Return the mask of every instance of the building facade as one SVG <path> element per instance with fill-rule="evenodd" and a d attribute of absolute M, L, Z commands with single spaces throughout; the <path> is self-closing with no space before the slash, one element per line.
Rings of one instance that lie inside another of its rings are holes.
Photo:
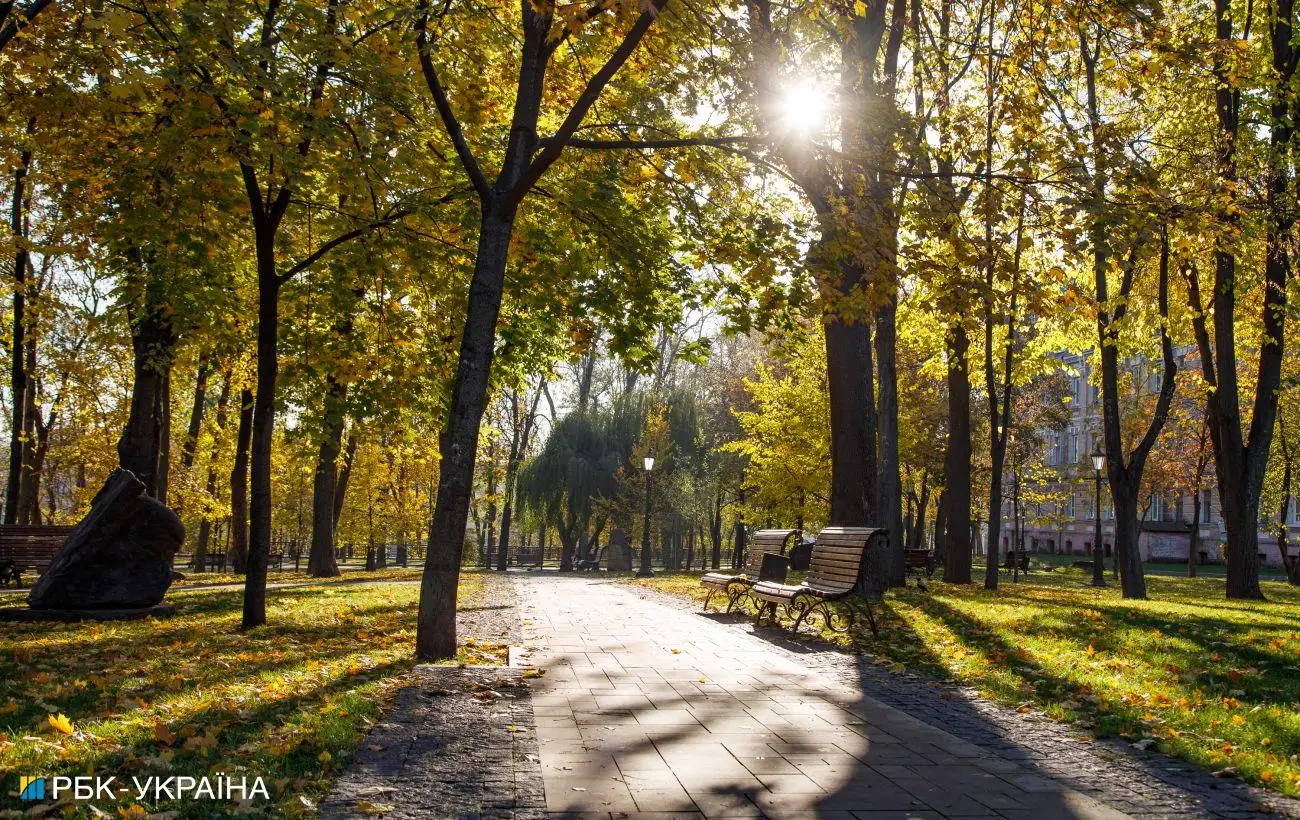
<path fill-rule="evenodd" d="M 1040 464 L 1020 466 L 1026 475 L 1021 484 L 1032 481 L 1035 492 L 1021 493 L 1020 509 L 1022 549 L 1037 552 L 1091 556 L 1095 537 L 1095 474 L 1091 458 L 1102 430 L 1098 389 L 1092 382 L 1089 361 L 1085 354 L 1059 354 L 1070 381 L 1071 420 L 1062 431 L 1048 433 Z M 1189 495 L 1152 498 L 1142 522 L 1138 545 L 1144 561 L 1186 562 L 1194 528 L 1197 533 L 1197 563 L 1221 563 L 1226 532 L 1220 511 L 1212 460 L 1205 474 L 1198 519 L 1194 521 L 1195 500 Z M 1101 521 L 1103 552 L 1110 558 L 1114 542 L 1114 507 L 1110 502 L 1104 470 L 1101 482 Z M 1277 538 L 1272 531 L 1260 529 L 1259 546 L 1262 565 L 1281 568 L 1283 564 Z M 1293 553 L 1300 542 L 1300 507 L 1293 498 L 1287 512 L 1288 542 Z M 1014 510 L 1010 501 L 1004 504 L 1001 545 L 1003 551 L 1013 548 Z M 1007 464 L 1006 487 L 1016 480 L 1014 464 Z M 1138 378 L 1153 378 L 1139 372 Z"/>

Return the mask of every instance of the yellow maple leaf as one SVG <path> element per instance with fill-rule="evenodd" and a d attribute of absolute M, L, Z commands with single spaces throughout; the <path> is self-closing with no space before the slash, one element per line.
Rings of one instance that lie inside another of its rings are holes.
<path fill-rule="evenodd" d="M 48 721 L 51 726 L 58 731 L 65 734 L 72 734 L 74 730 L 73 724 L 70 719 L 60 712 L 57 716 L 49 716 Z"/>
<path fill-rule="evenodd" d="M 855 0 L 854 5 L 854 14 L 860 17 L 865 16 L 867 11 L 867 3 L 862 0 Z"/>

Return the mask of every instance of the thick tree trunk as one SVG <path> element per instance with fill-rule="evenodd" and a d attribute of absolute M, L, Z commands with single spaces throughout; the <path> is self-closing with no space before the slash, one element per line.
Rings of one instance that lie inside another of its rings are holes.
<path fill-rule="evenodd" d="M 1273 433 L 1281 371 L 1290 260 L 1288 242 L 1294 221 L 1287 157 L 1293 146 L 1292 78 L 1296 69 L 1292 44 L 1292 0 L 1278 0 L 1271 27 L 1272 55 L 1276 76 L 1270 115 L 1270 164 L 1266 188 L 1268 219 L 1259 357 L 1249 429 L 1243 432 L 1237 372 L 1235 250 L 1222 245 L 1214 250 L 1215 276 L 1213 297 L 1214 341 L 1212 353 L 1202 318 L 1196 327 L 1203 366 L 1209 385 L 1208 404 L 1222 512 L 1226 530 L 1227 598 L 1232 599 L 1263 599 L 1259 582 L 1258 521 L 1261 488 Z M 1240 91 L 1236 88 L 1232 65 L 1227 51 L 1216 51 L 1213 64 L 1216 80 L 1215 105 L 1219 136 L 1215 163 L 1226 190 L 1235 190 L 1238 180 L 1235 146 L 1239 128 Z M 1235 45 L 1230 0 L 1215 0 L 1216 38 L 1221 44 Z M 1219 214 L 1225 225 L 1234 226 L 1240 219 L 1236 209 Z M 1188 289 L 1198 302 L 1200 295 Z"/>
<path fill-rule="evenodd" d="M 117 445 L 120 465 L 135 474 L 145 485 L 148 494 L 157 498 L 161 489 L 160 472 L 167 400 L 167 380 L 176 343 L 176 337 L 167 314 L 162 306 L 145 302 L 132 318 L 132 339 L 134 374 L 129 418 Z"/>
<path fill-rule="evenodd" d="M 891 558 L 889 582 L 893 586 L 906 586 L 906 567 L 904 561 L 905 538 L 901 507 L 902 498 L 899 453 L 898 404 L 896 346 L 896 292 L 889 295 L 887 304 L 876 314 L 876 359 L 878 377 L 879 507 L 878 524 L 888 531 Z"/>
<path fill-rule="evenodd" d="M 945 465 L 947 481 L 945 491 L 946 505 L 946 522 L 945 581 L 952 583 L 970 583 L 972 558 L 969 536 L 971 529 L 970 503 L 971 499 L 970 379 L 967 360 L 969 340 L 965 329 L 959 322 L 950 327 L 948 338 L 948 438 Z"/>
<path fill-rule="evenodd" d="M 874 401 L 872 384 L 873 372 L 871 327 L 865 323 L 850 323 L 829 315 L 824 321 L 827 358 L 827 386 L 830 406 L 831 452 L 830 524 L 840 526 L 864 526 L 875 523 L 877 500 Z"/>
<path fill-rule="evenodd" d="M 308 573 L 315 577 L 337 577 L 340 572 L 335 556 L 334 506 L 337 489 L 337 460 L 341 450 L 348 386 L 331 374 L 328 379 L 324 401 L 323 424 L 313 485 L 312 514 L 312 537 L 308 563 Z"/>
<path fill-rule="evenodd" d="M 462 556 L 480 425 L 486 404 L 488 380 L 494 356 L 495 335 L 515 214 L 485 211 L 481 224 L 475 267 L 471 284 L 458 364 L 447 421 L 440 442 L 441 459 L 438 492 L 422 580 L 416 642 L 416 656 L 425 660 L 451 658 L 457 651 L 455 623 L 458 579 Z"/>
<path fill-rule="evenodd" d="M 241 629 L 246 630 L 265 624 L 265 588 L 272 533 L 271 451 L 274 433 L 275 396 L 278 373 L 278 342 L 280 281 L 276 272 L 274 254 L 274 231 L 263 228 L 257 231 L 258 294 L 257 369 L 250 455 L 250 496 L 248 557 Z"/>
<path fill-rule="evenodd" d="M 1192 527 L 1189 533 L 1187 567 L 1187 576 L 1193 578 L 1197 576 L 1197 566 L 1199 546 L 1199 532 L 1201 512 L 1201 493 L 1199 486 L 1194 489 L 1193 496 L 1193 506 Z"/>
<path fill-rule="evenodd" d="M 4 524 L 15 524 L 18 520 L 24 450 L 23 437 L 27 426 L 25 411 L 28 404 L 28 383 L 25 356 L 26 345 L 25 338 L 26 324 L 25 309 L 29 252 L 21 240 L 14 257 L 13 274 L 11 360 L 11 430 L 9 467 L 4 518 Z M 12 236 L 25 238 L 27 196 L 26 191 L 26 180 L 33 153 L 26 149 L 21 156 L 21 161 L 14 175 L 10 221 Z"/>
<path fill-rule="evenodd" d="M 1115 542 L 1114 565 L 1118 567 L 1123 598 L 1128 599 L 1145 599 L 1147 595 L 1140 551 L 1141 516 L 1139 512 L 1138 493 L 1136 482 L 1140 475 L 1133 477 L 1131 472 L 1126 480 L 1116 481 L 1113 476 L 1109 484 L 1115 511 Z"/>

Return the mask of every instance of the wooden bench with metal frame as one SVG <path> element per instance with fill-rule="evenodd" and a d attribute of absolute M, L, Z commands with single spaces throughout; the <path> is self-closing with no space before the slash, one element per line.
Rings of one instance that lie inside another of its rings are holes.
<path fill-rule="evenodd" d="M 1012 569 L 1017 568 L 1021 571 L 1028 573 L 1030 571 L 1029 560 L 1029 552 L 1022 550 L 1009 550 L 1005 556 L 1005 563 L 999 568 L 1006 569 Z"/>
<path fill-rule="evenodd" d="M 933 551 L 926 549 L 912 549 L 904 551 L 905 572 L 924 572 L 926 578 L 930 578 L 937 567 L 937 563 Z"/>
<path fill-rule="evenodd" d="M 806 620 L 814 624 L 819 617 L 825 627 L 837 632 L 847 632 L 855 623 L 857 606 L 862 605 L 873 633 L 877 633 L 877 624 L 871 603 L 882 599 L 888 579 L 887 568 L 889 559 L 887 529 L 866 527 L 827 527 L 819 533 L 813 548 L 809 570 L 802 584 L 792 585 L 760 581 L 750 589 L 750 595 L 760 607 L 754 623 L 759 624 L 767 611 L 775 622 L 777 605 L 783 605 L 788 616 L 793 618 L 792 635 Z"/>
<path fill-rule="evenodd" d="M 764 554 L 769 553 L 784 555 L 789 545 L 797 539 L 800 533 L 799 529 L 764 529 L 754 532 L 750 537 L 745 571 L 740 574 L 717 572 L 708 573 L 701 577 L 701 585 L 709 589 L 703 608 L 707 611 L 712 595 L 716 592 L 722 591 L 729 597 L 726 612 L 730 613 L 753 584 L 759 583 Z"/>
<path fill-rule="evenodd" d="M 50 526 L 0 525 L 0 565 L 3 569 L 5 583 L 12 579 L 22 586 L 21 576 L 24 571 L 31 570 L 39 574 L 48 568 L 53 557 L 74 530 L 73 526 Z"/>

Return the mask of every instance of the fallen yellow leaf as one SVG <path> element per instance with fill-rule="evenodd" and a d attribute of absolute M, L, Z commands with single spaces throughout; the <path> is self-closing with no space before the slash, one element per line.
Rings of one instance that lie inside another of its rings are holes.
<path fill-rule="evenodd" d="M 60 713 L 56 716 L 49 716 L 48 721 L 51 726 L 58 731 L 65 734 L 72 734 L 74 730 L 73 723 L 64 714 Z"/>

